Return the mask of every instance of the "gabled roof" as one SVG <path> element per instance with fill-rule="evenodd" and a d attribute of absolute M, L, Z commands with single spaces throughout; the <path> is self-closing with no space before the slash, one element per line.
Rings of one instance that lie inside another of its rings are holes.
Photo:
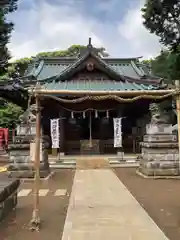
<path fill-rule="evenodd" d="M 41 82 L 45 82 L 49 80 L 60 79 L 68 80 L 66 78 L 67 75 L 74 72 L 76 67 L 80 65 L 88 56 L 91 56 L 97 60 L 102 67 L 112 75 L 112 79 L 117 79 L 122 80 L 128 78 L 138 80 L 142 80 L 142 82 L 146 81 L 148 84 L 148 80 L 152 81 L 158 84 L 162 81 L 153 76 L 148 72 L 148 68 L 142 67 L 139 61 L 139 58 L 107 58 L 99 57 L 93 50 L 92 45 L 88 45 L 87 50 L 82 56 L 78 57 L 45 57 L 37 59 L 35 61 L 33 64 L 29 65 L 24 77 L 24 81 L 27 80 L 37 80 Z"/>
<path fill-rule="evenodd" d="M 76 58 L 67 58 L 57 57 L 55 58 L 44 58 L 38 59 L 36 63 L 29 65 L 28 69 L 26 71 L 24 78 L 28 78 L 33 76 L 35 78 L 39 81 L 43 81 L 52 77 L 54 77 L 60 74 L 66 69 L 72 65 L 77 61 L 80 59 Z M 102 58 L 103 61 L 113 70 L 122 76 L 130 77 L 131 78 L 140 79 L 144 77 L 148 79 L 154 79 L 146 69 L 146 72 L 138 66 L 138 59 L 123 59 Z"/>
<path fill-rule="evenodd" d="M 96 54 L 95 53 L 93 50 L 93 49 L 90 45 L 89 47 L 88 45 L 87 50 L 84 55 L 83 55 L 72 64 L 70 65 L 66 68 L 60 73 L 56 76 L 55 80 L 57 81 L 62 80 L 60 81 L 68 79 L 71 76 L 76 72 L 78 71 L 78 67 L 80 67 L 84 61 L 91 57 L 96 60 L 97 60 L 99 66 L 100 65 L 102 67 L 103 71 L 107 73 L 109 75 L 111 75 L 112 79 L 116 79 L 119 80 L 124 81 L 124 77 L 114 69 L 111 67 Z"/>

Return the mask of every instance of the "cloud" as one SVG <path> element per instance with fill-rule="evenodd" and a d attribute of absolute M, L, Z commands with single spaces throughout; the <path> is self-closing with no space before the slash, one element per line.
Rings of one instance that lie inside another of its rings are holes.
<path fill-rule="evenodd" d="M 88 42 L 88 37 L 91 35 L 95 44 L 99 45 L 103 44 L 97 36 L 93 34 L 92 28 L 94 23 L 90 21 L 86 21 L 80 14 L 74 12 L 73 9 L 68 6 L 62 6 L 58 8 L 45 2 L 41 4 L 40 8 L 28 10 L 26 9 L 21 11 L 18 16 L 20 20 L 24 19 L 24 25 L 22 29 L 19 28 L 20 23 L 17 23 L 17 29 L 13 32 L 12 36 L 12 40 L 9 46 L 12 53 L 15 58 L 34 55 L 39 52 L 43 51 L 47 51 L 60 49 L 64 49 L 68 47 L 72 44 L 83 44 Z"/>
<path fill-rule="evenodd" d="M 149 33 L 147 29 L 143 26 L 143 20 L 141 14 L 141 8 L 144 6 L 142 1 L 135 9 L 133 8 L 129 9 L 126 14 L 121 23 L 119 24 L 118 29 L 120 36 L 122 36 L 126 40 L 132 51 L 133 52 L 138 52 L 143 56 L 147 58 L 149 58 L 155 56 L 160 50 L 162 46 L 159 42 L 158 37 L 154 35 Z"/>
<path fill-rule="evenodd" d="M 110 55 L 118 57 L 130 57 L 143 55 L 145 57 L 157 54 L 160 48 L 160 46 L 156 37 L 149 34 L 142 24 L 142 21 L 140 11 L 140 6 L 138 3 L 136 8 L 130 6 L 124 14 L 120 14 L 117 12 L 117 8 L 122 6 L 123 8 L 122 1 L 112 0 L 103 1 L 99 0 L 96 10 L 107 12 L 111 21 L 104 20 L 103 15 L 96 13 L 96 17 L 93 13 L 86 14 L 85 9 L 82 5 L 74 4 L 74 1 L 67 1 L 56 0 L 56 4 L 52 5 L 48 0 L 39 0 L 38 4 L 33 1 L 31 8 L 26 6 L 20 6 L 18 11 L 11 16 L 15 23 L 15 27 L 9 47 L 14 58 L 28 57 L 44 51 L 49 51 L 65 49 L 74 44 L 81 44 L 86 45 L 90 36 L 92 37 L 93 46 L 104 46 L 110 54 Z M 116 11 L 113 12 L 113 7 Z M 133 0 L 134 2 L 140 0 Z M 114 22 L 113 19 L 113 13 L 114 15 Z"/>

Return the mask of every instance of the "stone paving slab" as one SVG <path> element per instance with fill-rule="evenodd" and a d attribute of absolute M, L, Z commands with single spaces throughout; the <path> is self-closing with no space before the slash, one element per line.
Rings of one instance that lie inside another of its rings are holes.
<path fill-rule="evenodd" d="M 39 189 L 39 196 L 41 197 L 45 197 L 49 194 L 53 195 L 54 196 L 65 196 L 67 193 L 67 189 L 58 189 L 54 190 L 48 189 Z M 31 194 L 33 194 L 33 189 L 21 189 L 18 193 L 18 197 L 27 197 Z"/>
<path fill-rule="evenodd" d="M 116 240 L 122 239 L 123 240 L 169 240 L 153 221 L 132 195 L 117 177 L 111 169 L 94 169 L 92 170 L 77 170 L 75 176 L 68 209 L 62 240 L 107 240 L 111 239 Z"/>
<path fill-rule="evenodd" d="M 80 170 L 91 169 L 101 169 L 108 168 L 110 167 L 108 159 L 95 157 L 94 158 L 90 157 L 92 158 L 85 158 L 81 157 L 76 160 L 76 169 Z"/>

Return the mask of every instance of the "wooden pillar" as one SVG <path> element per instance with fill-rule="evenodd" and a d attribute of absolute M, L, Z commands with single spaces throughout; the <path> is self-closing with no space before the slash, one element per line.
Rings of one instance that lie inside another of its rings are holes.
<path fill-rule="evenodd" d="M 64 124 L 65 126 L 64 121 L 66 120 L 62 117 L 60 117 L 60 147 L 59 152 L 60 150 L 60 155 L 64 155 L 65 150 L 64 147 L 65 142 L 64 141 L 65 134 L 64 133 L 65 129 L 64 126 L 65 128 Z"/>
<path fill-rule="evenodd" d="M 100 147 L 100 153 L 104 154 L 105 152 L 105 136 L 104 138 L 106 131 L 106 130 L 104 126 L 103 119 L 104 118 L 100 118 L 99 120 L 100 124 L 99 129 L 99 133 Z"/>
<path fill-rule="evenodd" d="M 176 97 L 176 104 L 177 116 L 178 132 L 178 138 L 179 154 L 179 174 L 180 172 L 180 93 L 178 93 L 178 95 Z M 177 89 L 180 89 L 180 80 L 176 80 L 175 83 Z"/>
<path fill-rule="evenodd" d="M 119 108 L 121 107 L 118 107 L 117 112 L 117 116 L 118 118 L 122 117 L 123 113 L 122 112 L 123 109 Z M 123 146 L 118 148 L 117 149 L 117 155 L 118 155 L 122 156 L 123 154 Z M 122 120 L 121 122 L 121 130 L 122 128 Z M 122 135 L 122 137 L 123 137 L 123 136 Z"/>
<path fill-rule="evenodd" d="M 40 222 L 39 207 L 39 196 L 40 178 L 40 147 L 41 129 L 41 119 L 40 104 L 40 100 L 38 95 L 36 95 L 36 129 L 35 154 L 35 163 L 34 161 L 35 166 L 35 170 L 34 185 L 34 194 L 33 211 L 31 223 L 31 230 L 36 230 L 38 231 L 40 226 Z"/>

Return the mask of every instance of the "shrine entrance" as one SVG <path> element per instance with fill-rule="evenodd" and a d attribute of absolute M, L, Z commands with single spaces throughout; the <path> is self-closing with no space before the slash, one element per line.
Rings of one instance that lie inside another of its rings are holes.
<path fill-rule="evenodd" d="M 42 121 L 43 131 L 45 135 L 49 136 L 51 142 L 51 134 L 50 123 L 51 119 L 59 118 L 59 148 L 55 150 L 56 154 L 61 153 L 61 155 L 101 155 L 103 154 L 108 155 L 117 154 L 119 152 L 123 152 L 129 154 L 141 152 L 140 143 L 144 134 L 145 125 L 147 122 L 143 122 L 143 118 L 148 112 L 148 106 L 149 102 L 143 100 L 128 104 L 120 104 L 109 101 L 100 103 L 90 102 L 89 107 L 87 102 L 80 105 L 66 105 L 64 106 L 53 100 L 42 101 L 43 106 L 42 115 Z M 121 149 L 114 147 L 114 126 L 113 119 L 115 118 L 122 118 L 121 123 L 122 145 Z M 53 150 L 51 147 L 52 143 L 50 142 L 49 154 L 51 154 Z"/>
<path fill-rule="evenodd" d="M 79 154 L 83 155 L 90 154 L 99 154 L 110 153 L 108 154 L 116 153 L 116 149 L 114 149 L 113 144 L 114 144 L 113 139 L 114 134 L 113 123 L 113 117 L 108 115 L 107 111 L 95 112 L 97 111 L 87 111 L 84 113 L 74 115 L 74 118 L 69 118 L 65 123 L 65 127 L 64 131 L 66 132 L 65 137 L 65 154 Z M 114 113 L 111 111 L 111 115 Z M 108 145 L 109 142 L 109 147 Z"/>

